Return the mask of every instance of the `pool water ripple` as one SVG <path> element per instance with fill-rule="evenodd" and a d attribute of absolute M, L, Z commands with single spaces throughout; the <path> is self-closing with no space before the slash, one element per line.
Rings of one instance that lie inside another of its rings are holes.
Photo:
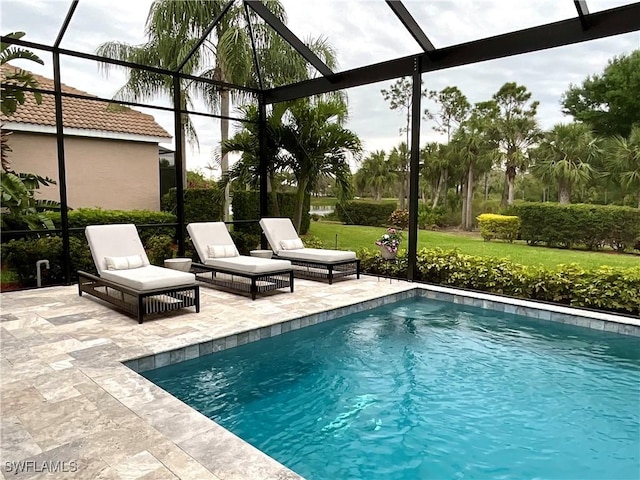
<path fill-rule="evenodd" d="M 638 479 L 640 469 L 640 339 L 433 301 L 413 299 L 146 373 L 146 377 L 308 479 L 419 479 L 423 478 L 506 479 Z"/>

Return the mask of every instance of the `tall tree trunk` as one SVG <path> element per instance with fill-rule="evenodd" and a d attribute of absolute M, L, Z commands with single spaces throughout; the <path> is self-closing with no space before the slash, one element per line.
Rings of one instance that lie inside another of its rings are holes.
<path fill-rule="evenodd" d="M 220 91 L 220 106 L 221 116 L 225 117 L 229 117 L 230 113 L 230 94 L 229 90 L 224 89 Z M 230 221 L 230 182 L 225 186 L 223 215 L 224 221 Z M 221 131 L 220 129 L 221 137 L 221 142 L 225 142 L 229 136 L 229 120 L 226 118 L 221 118 Z M 228 153 L 222 154 L 221 163 L 222 176 L 226 175 L 229 169 Z"/>
<path fill-rule="evenodd" d="M 308 179 L 298 179 L 298 188 L 296 192 L 296 203 L 294 211 L 294 226 L 297 232 L 300 232 L 301 223 L 302 219 L 302 213 L 306 189 L 308 184 Z"/>
<path fill-rule="evenodd" d="M 506 172 L 506 179 L 507 195 L 506 197 L 507 201 L 507 205 L 513 205 L 515 197 L 515 187 L 516 167 L 512 165 L 508 165 Z"/>
<path fill-rule="evenodd" d="M 267 178 L 267 188 L 268 196 L 271 196 L 273 199 L 273 211 L 268 213 L 276 217 L 280 217 L 280 212 L 278 199 L 277 194 L 273 187 L 274 182 L 274 178 L 272 174 L 269 174 Z"/>
<path fill-rule="evenodd" d="M 441 193 L 442 186 L 444 182 L 444 180 L 445 170 L 441 171 L 440 176 L 436 183 L 436 187 L 433 200 L 432 207 L 433 208 L 435 209 L 437 207 Z"/>
<path fill-rule="evenodd" d="M 467 188 L 467 178 L 466 180 L 467 175 L 465 175 L 465 178 L 462 183 L 461 188 L 462 197 L 461 220 L 461 228 L 466 230 L 467 220 L 467 210 L 466 206 L 467 198 L 466 192 Z"/>
<path fill-rule="evenodd" d="M 562 204 L 570 204 L 570 200 L 571 190 L 568 184 L 560 183 L 559 186 L 559 203 Z"/>
<path fill-rule="evenodd" d="M 488 174 L 489 173 L 485 172 L 484 177 L 484 200 L 487 201 L 488 199 Z"/>
<path fill-rule="evenodd" d="M 638 190 L 637 198 L 638 202 L 637 208 L 638 207 L 640 210 L 640 190 Z"/>
<path fill-rule="evenodd" d="M 407 173 L 405 177 L 405 186 L 404 190 L 405 194 L 405 207 L 408 211 L 408 199 L 406 198 L 409 194 L 409 174 Z"/>
<path fill-rule="evenodd" d="M 445 168 L 443 172 L 443 179 L 442 184 L 443 190 L 442 194 L 443 198 L 443 206 L 447 208 L 448 200 L 448 185 L 449 175 L 448 168 Z"/>
<path fill-rule="evenodd" d="M 402 173 L 401 176 L 399 184 L 399 192 L 398 196 L 399 204 L 399 209 L 404 209 L 405 207 L 405 187 L 406 183 L 405 182 L 404 173 Z"/>
<path fill-rule="evenodd" d="M 473 163 L 471 163 L 468 169 L 466 195 L 466 221 L 465 230 L 472 231 L 473 221 L 472 217 L 473 213 L 473 194 L 474 174 Z"/>

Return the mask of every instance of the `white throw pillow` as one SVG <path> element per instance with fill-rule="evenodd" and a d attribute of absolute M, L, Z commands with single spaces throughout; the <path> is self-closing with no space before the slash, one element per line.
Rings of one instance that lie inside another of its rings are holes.
<path fill-rule="evenodd" d="M 304 247 L 302 240 L 299 238 L 295 238 L 297 239 L 287 240 L 281 240 L 280 245 L 281 249 L 286 250 L 290 250 L 303 249 Z"/>
<path fill-rule="evenodd" d="M 144 263 L 142 258 L 140 254 L 122 257 L 111 257 L 109 256 L 105 257 L 105 262 L 108 270 L 122 270 L 138 268 L 143 267 Z"/>
<path fill-rule="evenodd" d="M 239 253 L 234 245 L 208 245 L 208 254 L 210 258 L 221 258 L 234 257 L 239 256 Z"/>

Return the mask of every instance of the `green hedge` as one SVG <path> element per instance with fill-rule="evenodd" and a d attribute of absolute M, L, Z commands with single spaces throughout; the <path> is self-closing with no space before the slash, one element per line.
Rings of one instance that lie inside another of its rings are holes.
<path fill-rule="evenodd" d="M 465 255 L 456 250 L 446 251 L 439 249 L 421 249 L 417 256 L 417 280 L 432 283 L 542 301 L 554 302 L 577 307 L 585 307 L 625 314 L 640 315 L 640 267 L 624 268 L 603 267 L 596 269 L 586 270 L 576 265 L 559 265 L 556 269 L 534 266 L 525 266 L 503 259 Z M 383 260 L 379 254 L 363 248 L 358 253 L 364 272 L 406 278 L 407 268 L 406 250 L 400 252 L 395 263 Z"/>
<path fill-rule="evenodd" d="M 259 192 L 255 191 L 236 191 L 233 195 L 232 204 L 234 221 L 239 220 L 260 220 Z M 277 197 L 279 213 L 275 211 L 274 196 L 272 192 L 268 197 L 269 201 L 268 206 L 268 216 L 276 216 L 293 218 L 295 209 L 295 193 L 277 193 Z M 310 225 L 310 217 L 309 213 L 310 205 L 310 196 L 305 196 L 301 226 L 299 234 L 302 235 L 307 233 Z M 258 223 L 243 225 L 234 225 L 234 231 L 255 234 L 259 235 L 261 231 Z"/>
<path fill-rule="evenodd" d="M 196 222 L 203 222 L 220 221 L 223 217 L 223 199 L 222 192 L 215 186 L 210 188 L 189 188 L 184 190 L 184 198 L 185 224 Z M 161 206 L 163 211 L 176 214 L 177 210 L 177 190 L 173 187 L 169 192 L 162 197 Z"/>
<path fill-rule="evenodd" d="M 391 216 L 396 209 L 396 203 L 389 203 L 353 201 L 336 205 L 336 212 L 340 221 L 346 224 L 353 225 L 382 226 L 387 225 Z"/>
<path fill-rule="evenodd" d="M 510 243 L 517 239 L 521 223 L 519 217 L 488 213 L 484 213 L 477 217 L 481 235 L 485 241 L 489 241 L 495 238 L 509 241 Z"/>
<path fill-rule="evenodd" d="M 11 240 L 1 245 L 3 264 L 16 274 L 23 288 L 36 286 L 36 261 L 45 259 L 49 261 L 50 269 L 42 268 L 43 285 L 52 285 L 65 283 L 62 256 L 62 236 L 50 236 L 34 239 L 25 239 Z M 70 249 L 72 282 L 77 280 L 77 269 L 93 273 L 97 273 L 86 239 L 73 236 L 70 239 Z M 162 266 L 165 259 L 174 257 L 172 237 L 161 234 L 151 236 L 143 243 L 150 262 L 156 265 Z"/>
<path fill-rule="evenodd" d="M 158 224 L 158 227 L 138 229 L 141 239 L 144 244 L 152 237 L 156 235 L 169 235 L 174 237 L 176 232 L 176 228 L 171 226 L 163 227 L 162 224 L 169 223 L 176 223 L 176 217 L 170 213 L 153 211 L 139 210 L 124 211 L 120 210 L 105 210 L 98 208 L 91 209 L 87 208 L 82 208 L 70 211 L 68 214 L 70 228 L 79 228 L 83 229 L 89 225 L 94 225 L 128 223 L 132 223 L 138 225 L 143 225 Z M 61 217 L 59 212 L 47 212 L 47 216 L 51 218 L 56 228 L 61 228 Z M 71 235 L 80 239 L 84 240 L 84 230 L 72 232 Z"/>
<path fill-rule="evenodd" d="M 64 271 L 62 265 L 62 238 L 58 236 L 40 238 L 35 240 L 12 240 L 2 245 L 2 251 L 3 263 L 16 273 L 22 286 L 27 287 L 36 286 L 36 261 L 45 259 L 49 261 L 49 269 L 41 267 L 43 285 L 63 284 L 64 280 Z M 71 267 L 75 277 L 75 273 L 78 269 L 91 271 L 95 270 L 89 249 L 86 243 L 75 237 L 70 237 Z"/>
<path fill-rule="evenodd" d="M 549 246 L 570 248 L 576 245 L 583 245 L 590 249 L 596 249 L 608 245 L 617 250 L 623 250 L 633 247 L 640 235 L 640 209 L 630 207 L 608 206 L 588 204 L 581 204 L 563 205 L 555 203 L 521 203 L 514 206 L 515 213 L 521 220 L 521 238 L 532 245 L 543 244 Z"/>

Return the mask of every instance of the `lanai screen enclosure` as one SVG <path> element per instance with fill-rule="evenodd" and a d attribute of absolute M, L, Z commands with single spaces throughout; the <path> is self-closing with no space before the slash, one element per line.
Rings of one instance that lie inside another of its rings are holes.
<path fill-rule="evenodd" d="M 71 283 L 68 210 L 63 127 L 63 97 L 81 98 L 86 100 L 112 103 L 111 99 L 92 97 L 63 92 L 61 88 L 60 61 L 62 55 L 166 75 L 173 80 L 173 107 L 152 107 L 173 112 L 175 128 L 175 154 L 177 194 L 177 233 L 179 254 L 184 254 L 185 240 L 183 169 L 184 164 L 182 138 L 179 132 L 182 114 L 193 114 L 237 121 L 241 119 L 181 109 L 181 80 L 193 80 L 221 88 L 245 92 L 257 99 L 259 112 L 260 150 L 260 215 L 267 216 L 267 173 L 269 160 L 266 156 L 266 113 L 267 105 L 408 76 L 412 77 L 413 99 L 411 110 L 408 257 L 408 280 L 415 279 L 418 221 L 418 197 L 421 106 L 421 77 L 423 73 L 578 43 L 640 30 L 640 1 L 590 14 L 587 0 L 574 0 L 575 17 L 565 20 L 442 48 L 435 46 L 401 0 L 384 0 L 389 8 L 388 14 L 396 17 L 415 40 L 417 53 L 408 56 L 335 73 L 299 39 L 288 27 L 273 14 L 261 0 L 230 0 L 216 18 L 212 18 L 209 27 L 174 71 L 153 66 L 121 61 L 82 52 L 61 48 L 61 43 L 78 6 L 78 0 L 73 0 L 53 44 L 36 43 L 2 36 L 3 43 L 50 52 L 53 58 L 54 91 L 25 88 L 54 96 L 56 107 L 57 160 L 61 209 L 61 231 L 63 242 L 63 266 L 67 283 Z M 262 81 L 260 62 L 256 54 L 254 31 L 250 28 L 251 22 L 247 21 L 253 52 L 253 61 L 258 81 L 258 88 L 231 84 L 185 73 L 183 68 L 235 3 L 242 4 L 247 20 L 250 12 L 259 17 L 279 35 L 319 73 L 316 78 L 273 88 L 265 88 Z M 117 100 L 122 105 L 146 107 L 150 105 Z"/>

